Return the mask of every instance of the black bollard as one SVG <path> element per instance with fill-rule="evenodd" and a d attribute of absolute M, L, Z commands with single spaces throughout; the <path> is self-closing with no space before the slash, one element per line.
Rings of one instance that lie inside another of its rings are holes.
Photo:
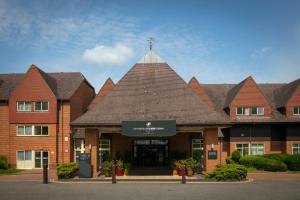
<path fill-rule="evenodd" d="M 43 184 L 48 184 L 48 164 L 44 163 L 46 164 L 43 164 Z"/>
<path fill-rule="evenodd" d="M 113 164 L 112 169 L 112 184 L 116 184 L 117 183 L 116 178 L 116 169 L 115 164 Z"/>
<path fill-rule="evenodd" d="M 186 184 L 186 176 L 185 167 L 183 167 L 182 172 L 182 182 L 181 180 L 182 184 Z"/>

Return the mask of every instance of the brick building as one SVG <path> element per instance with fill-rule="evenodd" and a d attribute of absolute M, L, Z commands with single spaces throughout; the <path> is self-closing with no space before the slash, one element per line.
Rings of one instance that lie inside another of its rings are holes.
<path fill-rule="evenodd" d="M 71 135 L 70 122 L 85 112 L 88 106 L 95 96 L 94 89 L 83 76 L 81 73 L 45 73 L 37 67 L 32 65 L 25 74 L 0 74 L 0 155 L 6 156 L 10 165 L 15 167 L 24 169 L 41 168 L 43 163 L 48 163 L 50 168 L 54 168 L 61 163 L 67 163 L 73 161 L 73 141 Z"/>
<path fill-rule="evenodd" d="M 201 84 L 193 77 L 188 84 L 164 61 L 151 49 L 147 54 L 124 75 L 116 84 L 109 78 L 95 97 L 93 88 L 80 73 L 46 73 L 33 66 L 28 71 L 25 75 L 19 74 L 0 75 L 0 99 L 1 103 L 0 124 L 0 153 L 9 157 L 10 164 L 21 168 L 28 165 L 34 168 L 34 162 L 39 164 L 44 152 L 51 166 L 66 162 L 76 161 L 80 153 L 90 152 L 92 157 L 93 173 L 95 177 L 107 156 L 130 160 L 134 166 L 145 168 L 150 167 L 154 168 L 158 166 L 167 167 L 172 159 L 182 157 L 194 157 L 201 162 L 204 171 L 211 171 L 216 165 L 225 163 L 225 159 L 233 150 L 238 150 L 244 155 L 257 155 L 271 153 L 279 153 L 300 154 L 300 79 L 287 83 L 257 84 L 253 78 L 249 77 L 237 84 Z M 26 162 L 26 156 L 31 157 L 31 165 Z M 48 136 L 42 136 L 46 131 Z M 24 162 L 18 163 L 18 159 Z"/>

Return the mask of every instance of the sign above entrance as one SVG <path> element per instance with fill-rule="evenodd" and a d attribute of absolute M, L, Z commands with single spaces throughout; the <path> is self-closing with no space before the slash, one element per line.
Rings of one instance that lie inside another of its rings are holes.
<path fill-rule="evenodd" d="M 176 120 L 159 120 L 155 121 L 123 121 L 122 124 L 122 134 L 128 136 L 141 137 L 145 137 L 149 136 L 154 137 L 173 136 L 176 135 Z"/>

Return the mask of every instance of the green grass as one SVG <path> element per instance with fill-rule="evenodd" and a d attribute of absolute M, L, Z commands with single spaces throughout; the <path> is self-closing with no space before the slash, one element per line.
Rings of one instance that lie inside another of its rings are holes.
<path fill-rule="evenodd" d="M 248 173 L 261 172 L 263 172 L 263 170 L 259 170 L 255 168 L 251 167 L 247 167 L 247 169 Z"/>
<path fill-rule="evenodd" d="M 0 169 L 0 176 L 3 175 L 8 175 L 20 173 L 20 172 L 24 170 L 13 168 L 9 168 L 7 169 Z"/>

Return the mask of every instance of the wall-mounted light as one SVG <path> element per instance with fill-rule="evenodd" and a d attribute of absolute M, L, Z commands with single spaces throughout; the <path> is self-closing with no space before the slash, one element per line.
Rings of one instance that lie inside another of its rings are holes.
<path fill-rule="evenodd" d="M 214 147 L 214 144 L 211 144 L 211 148 L 213 151 Z"/>

